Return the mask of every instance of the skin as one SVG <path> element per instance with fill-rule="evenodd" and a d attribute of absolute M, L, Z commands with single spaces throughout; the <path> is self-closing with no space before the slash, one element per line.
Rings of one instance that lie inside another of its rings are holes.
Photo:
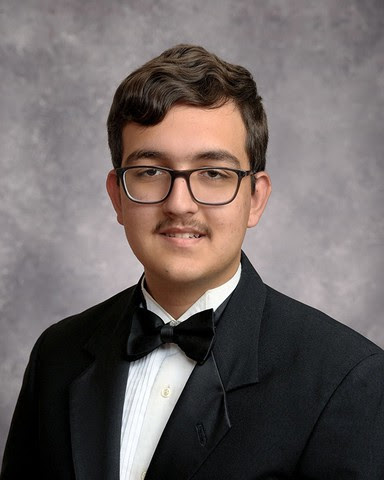
<path fill-rule="evenodd" d="M 176 178 L 171 195 L 160 204 L 144 205 L 138 204 L 127 198 L 121 185 L 117 184 L 115 173 L 113 169 L 107 176 L 107 189 L 117 215 L 117 221 L 124 226 L 127 239 L 132 250 L 144 267 L 147 288 L 159 304 L 175 318 L 179 317 L 206 291 L 221 285 L 234 275 L 240 262 L 241 248 L 246 230 L 257 225 L 264 210 L 271 191 L 271 182 L 266 172 L 257 172 L 256 190 L 252 193 L 250 176 L 243 179 L 237 196 L 231 203 L 223 206 L 212 206 L 200 205 L 193 200 L 184 179 Z M 174 106 L 159 124 L 147 128 L 131 122 L 123 128 L 123 153 L 122 166 L 137 165 L 163 166 L 179 170 L 196 168 L 224 166 L 246 170 L 250 169 L 249 160 L 245 149 L 246 139 L 246 130 L 239 111 L 232 101 L 212 110 L 184 105 Z"/>

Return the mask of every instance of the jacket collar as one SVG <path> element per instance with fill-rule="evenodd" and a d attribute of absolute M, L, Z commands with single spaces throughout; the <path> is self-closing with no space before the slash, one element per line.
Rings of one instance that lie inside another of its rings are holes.
<path fill-rule="evenodd" d="M 266 294 L 264 285 L 245 255 L 242 253 L 242 273 L 240 282 L 228 301 L 217 325 L 215 344 L 211 355 L 203 366 L 196 366 L 184 389 L 159 442 L 146 476 L 146 480 L 190 478 L 232 427 L 227 405 L 227 392 L 258 382 L 258 344 L 261 320 Z M 70 393 L 71 433 L 74 463 L 76 476 L 79 480 L 107 480 L 119 478 L 119 466 L 121 419 L 129 364 L 123 356 L 134 310 L 142 300 L 140 284 L 124 292 L 112 304 L 85 348 L 96 360 L 72 383 Z M 174 458 L 183 458 L 176 468 Z M 170 474 L 169 465 L 175 466 Z"/>
<path fill-rule="evenodd" d="M 233 293 L 220 317 L 217 327 L 215 344 L 211 354 L 203 365 L 195 367 L 173 411 L 159 442 L 146 475 L 146 480 L 156 480 L 164 477 L 169 480 L 190 479 L 224 438 L 231 428 L 231 421 L 227 398 L 229 391 L 258 383 L 258 346 L 261 321 L 266 294 L 264 285 L 244 254 L 242 258 L 242 274 L 239 284 Z M 182 461 L 175 462 L 174 458 Z"/>
<path fill-rule="evenodd" d="M 77 480 L 119 480 L 120 438 L 122 412 L 129 364 L 124 358 L 124 352 L 127 338 L 130 327 L 130 320 L 139 298 L 140 288 L 133 288 L 119 294 L 108 309 L 103 310 L 103 317 L 97 329 L 83 348 L 95 358 L 85 371 L 70 385 L 70 422 L 73 460 Z"/>
<path fill-rule="evenodd" d="M 213 350 L 222 379 L 225 390 L 229 391 L 246 385 L 258 382 L 259 378 L 258 358 L 259 354 L 259 337 L 262 317 L 266 296 L 266 287 L 244 253 L 242 253 L 242 274 L 238 285 L 231 297 L 218 323 L 216 340 Z"/>

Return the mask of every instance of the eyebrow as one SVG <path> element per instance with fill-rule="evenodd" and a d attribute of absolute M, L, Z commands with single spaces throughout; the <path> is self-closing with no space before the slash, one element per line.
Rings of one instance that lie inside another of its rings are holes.
<path fill-rule="evenodd" d="M 209 150 L 200 152 L 191 156 L 191 160 L 203 160 L 222 161 L 226 161 L 232 164 L 233 168 L 242 168 L 239 160 L 237 157 L 226 150 L 219 149 L 217 150 Z M 126 159 L 126 163 L 128 163 L 144 159 L 166 160 L 170 157 L 164 152 L 153 150 L 138 149 L 129 154 Z"/>
<path fill-rule="evenodd" d="M 194 159 L 199 160 L 206 160 L 223 161 L 227 161 L 232 164 L 236 169 L 241 167 L 239 159 L 237 157 L 226 150 L 218 150 L 204 151 L 193 156 Z"/>
<path fill-rule="evenodd" d="M 143 159 L 157 159 L 162 160 L 167 158 L 167 156 L 163 152 L 152 150 L 146 150 L 140 149 L 134 151 L 128 155 L 126 159 L 126 163 Z"/>

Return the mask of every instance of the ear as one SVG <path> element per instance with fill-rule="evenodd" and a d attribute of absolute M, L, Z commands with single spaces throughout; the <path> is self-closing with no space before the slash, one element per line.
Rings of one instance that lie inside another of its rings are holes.
<path fill-rule="evenodd" d="M 123 226 L 122 202 L 121 197 L 121 191 L 117 176 L 115 170 L 111 170 L 108 174 L 106 182 L 106 188 L 114 208 L 117 215 L 117 221 Z"/>
<path fill-rule="evenodd" d="M 260 219 L 263 213 L 272 190 L 270 177 L 266 172 L 262 171 L 255 174 L 255 179 L 256 183 L 254 191 L 252 192 L 251 205 L 248 221 L 247 227 L 250 228 L 256 226 Z"/>

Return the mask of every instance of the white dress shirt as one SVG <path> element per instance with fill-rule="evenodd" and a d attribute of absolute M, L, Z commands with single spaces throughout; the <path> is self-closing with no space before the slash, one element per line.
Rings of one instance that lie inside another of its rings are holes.
<path fill-rule="evenodd" d="M 169 343 L 161 346 L 146 356 L 131 363 L 127 382 L 122 419 L 120 459 L 120 480 L 139 480 L 143 479 L 159 440 L 167 422 L 180 395 L 196 363 L 185 355 L 183 351 L 175 344 Z M 214 289 L 206 291 L 177 321 L 157 303 L 145 289 L 143 280 L 141 287 L 147 305 L 147 309 L 157 314 L 165 323 L 174 322 L 178 323 L 203 310 L 210 309 L 216 310 L 235 289 L 239 281 L 241 273 L 241 264 L 237 272 L 228 282 Z"/>

